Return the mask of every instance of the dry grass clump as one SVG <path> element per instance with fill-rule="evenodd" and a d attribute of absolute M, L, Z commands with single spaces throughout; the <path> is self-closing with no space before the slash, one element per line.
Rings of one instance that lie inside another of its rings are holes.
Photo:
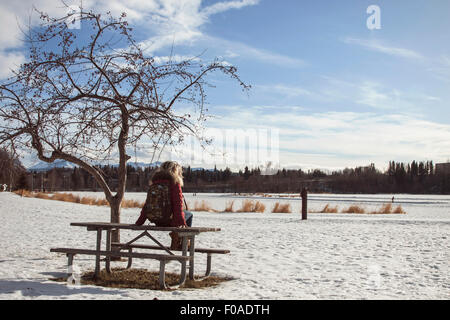
<path fill-rule="evenodd" d="M 365 208 L 362 207 L 357 205 L 352 205 L 348 207 L 349 208 L 343 210 L 342 213 L 354 213 L 361 214 L 365 213 Z"/>
<path fill-rule="evenodd" d="M 236 212 L 257 212 L 262 213 L 264 212 L 266 207 L 263 203 L 259 201 L 255 201 L 247 199 L 246 199 L 242 201 L 241 208 Z"/>
<path fill-rule="evenodd" d="M 33 197 L 42 199 L 51 200 L 52 198 L 52 196 L 46 193 L 40 192 L 39 192 Z M 34 194 L 32 193 L 31 193 L 32 195 Z"/>
<path fill-rule="evenodd" d="M 292 204 L 288 203 L 281 204 L 278 202 L 277 201 L 272 209 L 272 213 L 292 213 L 291 206 L 291 205 Z"/>
<path fill-rule="evenodd" d="M 380 209 L 371 212 L 371 214 L 406 214 L 406 213 L 401 206 L 402 205 L 398 205 L 394 210 L 391 203 L 385 203 L 387 204 L 383 204 Z"/>
<path fill-rule="evenodd" d="M 48 199 L 54 200 L 61 201 L 76 203 L 81 203 L 81 198 L 78 196 L 74 195 L 70 193 L 54 193 L 49 199 L 48 197 L 46 198 L 44 196 L 44 199 Z M 41 198 L 38 193 L 37 197 L 40 198 Z"/>
<path fill-rule="evenodd" d="M 366 210 L 363 206 L 357 205 L 351 205 L 347 208 L 342 210 L 341 213 L 364 214 L 406 214 L 401 205 L 396 206 L 398 207 L 393 208 L 392 204 L 388 203 L 382 205 L 379 209 L 374 211 L 366 212 Z M 314 213 L 338 213 L 338 206 L 332 207 L 327 203 L 322 210 L 319 211 L 311 210 L 307 212 Z"/>
<path fill-rule="evenodd" d="M 240 212 L 252 212 L 254 207 L 254 202 L 250 200 L 246 199 L 244 200 L 243 200 L 241 205 L 241 209 L 237 210 Z"/>
<path fill-rule="evenodd" d="M 377 213 L 384 214 L 388 214 L 392 212 L 392 205 L 389 203 L 385 204 L 383 204 L 379 210 L 378 209 Z"/>
<path fill-rule="evenodd" d="M 90 197 L 83 197 L 80 199 L 80 203 L 82 204 L 89 205 L 95 205 L 95 200 L 97 199 Z"/>
<path fill-rule="evenodd" d="M 87 205 L 106 206 L 110 206 L 107 200 L 103 198 L 98 199 L 94 197 L 82 197 L 68 193 L 56 193 L 52 194 L 40 192 L 32 192 L 25 190 L 19 190 L 14 193 L 23 196 L 33 198 L 37 198 L 49 200 L 53 200 L 62 201 Z M 125 200 L 125 198 L 122 202 L 122 208 L 142 208 L 144 204 L 138 201 L 134 200 Z"/>
<path fill-rule="evenodd" d="M 254 208 L 254 212 L 264 213 L 263 212 L 265 211 L 266 207 L 262 202 L 256 201 Z"/>
<path fill-rule="evenodd" d="M 392 213 L 397 214 L 406 214 L 406 210 L 405 212 L 402 207 L 400 206 L 402 205 L 398 205 L 393 211 Z"/>
<path fill-rule="evenodd" d="M 217 210 L 213 209 L 209 203 L 204 200 L 200 201 L 201 202 L 195 201 L 195 202 L 194 206 L 193 211 L 213 212 L 217 212 Z"/>
<path fill-rule="evenodd" d="M 93 271 L 87 272 L 82 275 L 80 281 L 82 285 L 93 285 L 116 288 L 130 288 L 150 290 L 160 290 L 159 283 L 159 272 L 153 272 L 142 269 L 111 268 L 113 272 L 107 273 L 105 269 L 101 270 L 99 277 L 95 280 Z M 199 281 L 186 280 L 185 284 L 181 288 L 203 288 L 216 286 L 225 281 L 235 280 L 230 277 L 211 276 L 207 278 Z M 166 272 L 166 284 L 170 286 L 176 285 L 179 280 L 179 275 L 177 274 Z M 68 278 L 57 278 L 49 280 L 60 282 L 66 282 Z"/>
<path fill-rule="evenodd" d="M 23 197 L 23 196 L 28 197 L 30 196 L 30 191 L 22 189 L 18 190 L 12 192 L 14 193 Z"/>
<path fill-rule="evenodd" d="M 123 200 L 121 206 L 123 208 L 141 208 L 143 207 L 145 203 L 144 202 L 140 202 L 136 200 Z"/>
<path fill-rule="evenodd" d="M 318 212 L 321 213 L 338 213 L 338 207 L 336 207 L 338 206 L 332 207 L 328 204 L 326 204 L 322 210 Z"/>
<path fill-rule="evenodd" d="M 233 208 L 234 204 L 234 200 L 232 201 L 228 201 L 226 204 L 225 208 L 223 212 L 234 212 Z"/>
<path fill-rule="evenodd" d="M 73 199 L 73 195 L 72 194 L 60 193 L 55 193 L 51 198 L 52 200 L 63 201 L 69 202 Z M 39 194 L 36 196 L 39 197 Z"/>

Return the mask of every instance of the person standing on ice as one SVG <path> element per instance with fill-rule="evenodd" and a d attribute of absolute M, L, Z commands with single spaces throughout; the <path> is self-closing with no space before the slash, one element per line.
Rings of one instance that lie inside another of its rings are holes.
<path fill-rule="evenodd" d="M 150 185 L 164 184 L 168 185 L 168 190 L 172 214 L 172 218 L 168 225 L 159 225 L 162 226 L 166 226 L 183 228 L 192 226 L 193 214 L 189 211 L 183 209 L 183 204 L 184 200 L 182 190 L 183 183 L 182 168 L 178 163 L 171 161 L 166 161 L 160 166 L 152 176 Z M 172 241 L 170 248 L 173 250 L 181 250 L 181 240 L 176 232 L 171 232 L 170 234 Z M 145 211 L 146 206 L 151 199 L 147 195 L 146 203 L 142 209 L 139 217 L 135 224 L 138 225 L 143 225 L 148 217 L 147 213 Z"/>

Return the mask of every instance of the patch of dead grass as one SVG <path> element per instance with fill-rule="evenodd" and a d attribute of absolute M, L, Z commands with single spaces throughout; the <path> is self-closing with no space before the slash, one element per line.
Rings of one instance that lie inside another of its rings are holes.
<path fill-rule="evenodd" d="M 142 202 L 142 203 L 136 200 L 123 200 L 121 206 L 123 208 L 141 208 L 143 207 L 145 203 Z"/>
<path fill-rule="evenodd" d="M 77 195 L 70 193 L 56 193 L 52 194 L 41 192 L 32 192 L 25 190 L 18 190 L 13 193 L 19 194 L 18 195 L 32 198 L 36 198 L 48 200 L 52 200 L 68 202 L 77 203 L 87 205 L 106 206 L 110 206 L 107 200 L 103 198 L 87 197 L 81 197 Z M 128 200 L 124 199 L 122 202 L 122 208 L 142 208 L 144 204 L 138 201 L 134 200 Z"/>
<path fill-rule="evenodd" d="M 234 200 L 232 201 L 228 201 L 225 206 L 224 212 L 234 212 L 233 208 L 234 204 Z"/>
<path fill-rule="evenodd" d="M 406 214 L 406 211 L 404 211 L 401 205 L 398 205 L 393 211 L 392 213 L 397 214 Z"/>
<path fill-rule="evenodd" d="M 280 204 L 279 202 L 276 202 L 273 207 L 271 212 L 274 213 L 292 213 L 291 204 L 289 203 Z"/>
<path fill-rule="evenodd" d="M 387 204 L 383 204 L 378 210 L 370 212 L 372 214 L 406 214 L 401 205 L 399 205 L 394 209 L 391 203 L 385 203 Z"/>
<path fill-rule="evenodd" d="M 246 199 L 242 201 L 241 208 L 236 212 L 255 212 L 262 213 L 264 212 L 266 207 L 262 202 Z"/>
<path fill-rule="evenodd" d="M 350 205 L 348 208 L 343 210 L 342 213 L 353 213 L 362 214 L 366 213 L 365 208 L 361 206 L 357 205 Z"/>
<path fill-rule="evenodd" d="M 201 201 L 195 201 L 195 202 L 194 206 L 193 211 L 208 212 L 218 212 L 217 210 L 213 209 L 209 203 L 207 201 L 203 200 Z"/>
<path fill-rule="evenodd" d="M 127 288 L 151 290 L 161 290 L 159 286 L 159 272 L 153 271 L 149 271 L 145 269 L 136 269 L 112 268 L 112 273 L 107 273 L 105 269 L 101 270 L 99 277 L 95 280 L 93 271 L 89 271 L 82 274 L 81 279 L 81 285 L 92 285 L 115 288 Z M 197 281 L 194 281 L 187 279 L 184 285 L 179 288 L 181 289 L 198 289 L 216 286 L 223 282 L 227 281 L 236 280 L 230 277 L 211 276 L 205 279 Z M 166 272 L 166 284 L 170 286 L 176 285 L 179 280 L 179 275 L 177 274 Z M 58 282 L 67 282 L 67 278 L 55 278 L 50 280 Z"/>
<path fill-rule="evenodd" d="M 263 212 L 265 211 L 266 207 L 262 202 L 258 201 L 256 201 L 254 208 L 254 212 L 264 213 Z"/>
<path fill-rule="evenodd" d="M 321 213 L 338 213 L 338 206 L 332 207 L 328 204 L 326 204 L 322 210 L 318 212 Z"/>

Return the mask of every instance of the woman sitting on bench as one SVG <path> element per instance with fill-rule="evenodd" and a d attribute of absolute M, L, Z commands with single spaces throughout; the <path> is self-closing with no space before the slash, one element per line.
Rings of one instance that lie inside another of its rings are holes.
<path fill-rule="evenodd" d="M 185 210 L 183 212 L 183 203 L 184 201 L 182 191 L 183 181 L 182 168 L 178 163 L 171 161 L 165 161 L 157 170 L 151 178 L 151 185 L 156 184 L 169 184 L 169 197 L 173 215 L 169 226 L 182 228 L 187 226 L 192 227 L 193 214 L 189 211 Z M 171 232 L 170 234 L 172 241 L 170 248 L 173 250 L 181 250 L 181 240 L 176 232 Z M 143 225 L 147 219 L 147 214 L 144 212 L 145 204 L 135 225 Z M 147 201 L 150 199 L 147 196 Z"/>

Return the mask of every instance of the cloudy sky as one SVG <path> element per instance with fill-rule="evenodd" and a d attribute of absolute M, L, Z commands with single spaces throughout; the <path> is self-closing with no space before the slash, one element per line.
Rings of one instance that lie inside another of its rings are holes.
<path fill-rule="evenodd" d="M 83 0 L 83 7 L 118 14 L 124 11 L 136 32 L 136 36 L 149 54 L 163 62 L 172 53 L 176 59 L 200 55 L 206 61 L 217 57 L 238 67 L 241 78 L 253 87 L 249 93 L 243 93 L 238 85 L 225 77 L 214 77 L 210 80 L 216 86 L 208 91 L 209 112 L 215 117 L 206 123 L 219 142 L 215 144 L 216 149 L 223 145 L 223 136 L 246 134 L 245 130 L 264 136 L 271 135 L 276 138 L 277 157 L 282 167 L 332 169 L 367 165 L 374 162 L 379 169 L 386 168 L 389 160 L 401 161 L 424 160 L 444 162 L 450 159 L 450 21 L 450 2 L 446 0 L 375 0 L 328 1 L 324 0 L 231 0 L 225 1 L 197 0 Z M 0 0 L 0 78 L 7 77 L 10 69 L 25 61 L 26 53 L 22 46 L 19 26 L 29 23 L 33 5 L 56 16 L 65 12 L 58 0 L 26 0 L 18 1 Z M 367 12 L 368 7 L 374 4 L 380 8 L 380 29 L 369 29 L 366 22 L 373 14 Z M 145 152 L 140 152 L 137 161 L 148 161 Z M 65 3 L 79 5 L 80 1 L 67 1 Z M 190 162 L 181 156 L 180 161 Z M 209 160 L 209 165 L 219 160 Z M 191 148 L 187 153 L 197 152 Z M 32 15 L 31 24 L 35 23 Z"/>

